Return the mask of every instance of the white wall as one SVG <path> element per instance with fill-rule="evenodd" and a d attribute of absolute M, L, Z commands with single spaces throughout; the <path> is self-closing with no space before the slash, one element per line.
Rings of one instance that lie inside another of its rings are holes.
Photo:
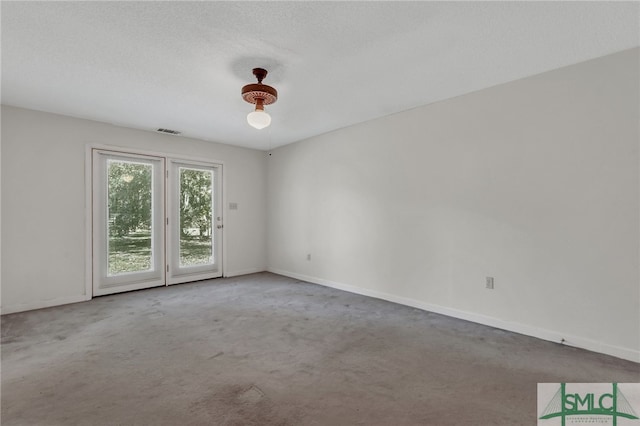
<path fill-rule="evenodd" d="M 224 162 L 224 177 L 227 201 L 238 203 L 238 211 L 225 208 L 226 276 L 261 271 L 266 268 L 266 161 L 264 152 L 198 140 L 118 127 L 103 123 L 11 107 L 2 105 L 2 264 L 2 312 L 6 313 L 81 300 L 85 300 L 85 148 L 87 144 L 103 144 Z"/>
<path fill-rule="evenodd" d="M 400 302 L 528 334 L 626 358 L 640 362 L 639 195 L 639 48 L 626 51 L 343 129 L 277 149 L 268 160 L 268 266 L 275 272 Z M 495 276 L 495 290 L 485 290 L 485 276 Z"/>

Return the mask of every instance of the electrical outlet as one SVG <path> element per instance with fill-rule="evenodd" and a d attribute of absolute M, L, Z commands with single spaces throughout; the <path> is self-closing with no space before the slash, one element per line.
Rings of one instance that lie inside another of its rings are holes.
<path fill-rule="evenodd" d="M 311 261 L 311 254 L 307 254 L 307 261 Z"/>
<path fill-rule="evenodd" d="M 486 289 L 494 289 L 494 278 L 492 277 L 486 277 Z"/>

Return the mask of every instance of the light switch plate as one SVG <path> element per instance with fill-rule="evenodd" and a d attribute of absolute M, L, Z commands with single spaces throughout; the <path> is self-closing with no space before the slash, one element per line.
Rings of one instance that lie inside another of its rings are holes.
<path fill-rule="evenodd" d="M 494 289 L 494 278 L 492 277 L 486 277 L 486 288 L 489 289 Z"/>

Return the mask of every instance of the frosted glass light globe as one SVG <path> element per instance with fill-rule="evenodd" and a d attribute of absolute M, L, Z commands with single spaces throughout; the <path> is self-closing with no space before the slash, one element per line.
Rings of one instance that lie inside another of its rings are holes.
<path fill-rule="evenodd" d="M 247 116 L 247 120 L 248 124 L 257 129 L 262 129 L 269 126 L 271 122 L 271 116 L 263 110 L 255 110 L 257 111 L 250 112 Z"/>

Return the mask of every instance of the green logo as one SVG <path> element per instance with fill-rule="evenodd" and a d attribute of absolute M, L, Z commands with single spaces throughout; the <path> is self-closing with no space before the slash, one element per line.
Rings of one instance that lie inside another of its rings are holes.
<path fill-rule="evenodd" d="M 608 416 L 612 418 L 614 426 L 616 426 L 618 418 L 624 418 L 634 420 L 640 419 L 639 418 L 626 398 L 619 388 L 617 383 L 612 383 L 612 388 L 611 392 L 595 393 L 581 393 L 577 392 L 571 393 L 566 391 L 566 383 L 561 383 L 560 387 L 546 407 L 539 419 L 543 420 L 560 417 L 562 426 L 565 426 L 567 417 L 574 416 Z"/>

